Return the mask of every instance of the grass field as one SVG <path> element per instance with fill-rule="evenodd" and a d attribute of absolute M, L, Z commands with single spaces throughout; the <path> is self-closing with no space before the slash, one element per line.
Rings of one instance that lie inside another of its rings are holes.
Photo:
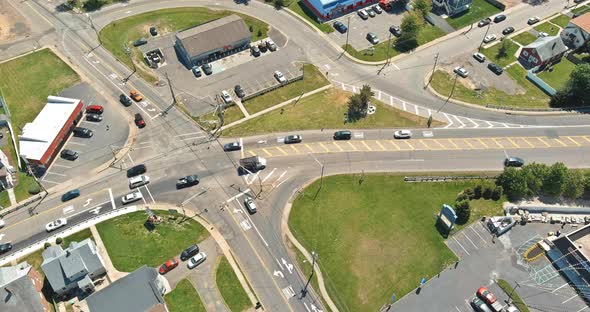
<path fill-rule="evenodd" d="M 12 125 L 15 132 L 20 135 L 20 129 L 27 123 L 33 121 L 37 115 L 47 102 L 47 95 L 57 95 L 66 88 L 71 86 L 80 81 L 80 77 L 65 63 L 49 49 L 43 49 L 36 52 L 0 64 L 0 86 L 10 111 Z"/>
<path fill-rule="evenodd" d="M 189 245 L 197 243 L 208 237 L 208 232 L 198 222 L 188 219 L 179 225 L 180 215 L 176 221 L 170 218 L 172 214 L 162 211 L 157 211 L 158 216 L 162 217 L 163 221 L 151 232 L 144 227 L 144 223 L 147 219 L 146 213 L 142 210 L 105 221 L 96 225 L 102 239 L 115 268 L 120 271 L 130 272 L 145 264 L 151 267 L 156 267 L 178 254 Z"/>
<path fill-rule="evenodd" d="M 565 28 L 571 19 L 569 16 L 563 14 L 559 14 L 558 16 L 549 21 L 563 28 Z"/>
<path fill-rule="evenodd" d="M 553 70 L 551 72 L 547 71 L 543 71 L 542 73 L 538 74 L 538 77 L 542 79 L 556 90 L 560 90 L 565 86 L 569 79 L 571 73 L 574 69 L 575 65 L 566 58 L 564 57 L 560 62 L 552 67 Z"/>
<path fill-rule="evenodd" d="M 522 33 L 521 33 L 511 38 L 513 40 L 519 43 L 523 46 L 525 46 L 535 41 L 537 38 L 536 36 L 527 31 Z"/>
<path fill-rule="evenodd" d="M 508 42 L 508 47 L 505 55 L 499 55 L 499 51 L 502 44 L 502 42 L 499 42 L 490 47 L 480 50 L 487 57 L 490 62 L 493 62 L 503 67 L 517 60 L 515 54 L 520 47 L 509 39 L 505 39 L 504 41 Z"/>
<path fill-rule="evenodd" d="M 68 247 L 69 247 L 70 243 L 74 241 L 76 242 L 80 242 L 85 239 L 90 238 L 92 238 L 92 234 L 90 229 L 88 228 L 83 230 L 66 237 L 63 238 L 62 246 L 64 249 Z"/>
<path fill-rule="evenodd" d="M 197 292 L 189 280 L 183 278 L 176 286 L 173 291 L 165 295 L 164 299 L 168 308 L 170 312 L 206 312 L 205 308 L 202 301 Z"/>
<path fill-rule="evenodd" d="M 457 259 L 446 246 L 443 239 L 435 227 L 434 215 L 444 203 L 452 204 L 460 191 L 469 186 L 473 187 L 475 182 L 431 183 L 405 183 L 401 175 L 365 174 L 363 184 L 359 183 L 360 175 L 342 175 L 325 177 L 319 193 L 319 181 L 312 183 L 295 199 L 289 219 L 290 229 L 307 250 L 317 252 L 319 265 L 327 280 L 326 285 L 331 297 L 342 311 L 375 311 L 395 293 L 400 298 L 418 286 L 419 277 L 431 278 Z M 473 201 L 471 220 L 477 220 L 482 213 L 501 212 L 500 202 Z"/>
<path fill-rule="evenodd" d="M 584 5 L 582 5 L 570 11 L 573 13 L 577 13 L 579 14 L 584 13 L 590 11 L 590 6 Z"/>
<path fill-rule="evenodd" d="M 541 24 L 538 25 L 533 28 L 539 32 L 544 32 L 548 34 L 550 35 L 548 36 L 554 36 L 558 34 L 560 30 L 559 28 L 552 24 L 547 22 L 545 22 Z"/>
<path fill-rule="evenodd" d="M 215 275 L 217 287 L 223 297 L 224 301 L 231 311 L 236 312 L 244 311 L 252 305 L 245 291 L 241 285 L 235 273 L 225 256 L 222 256 L 217 266 Z"/>
<path fill-rule="evenodd" d="M 38 186 L 38 185 L 34 177 L 30 176 L 23 172 L 18 171 L 17 176 L 18 174 L 18 181 L 15 187 L 14 186 L 14 191 L 17 202 L 20 202 L 30 197 L 29 188 Z M 7 190 L 0 193 L 0 205 L 5 208 L 11 205 Z"/>
<path fill-rule="evenodd" d="M 377 108 L 376 113 L 353 123 L 344 123 L 344 115 L 347 110 L 347 102 L 351 93 L 332 88 L 303 98 L 297 104 L 291 104 L 239 124 L 224 131 L 222 136 L 243 136 L 266 133 L 299 130 L 305 130 L 325 128 L 329 129 L 344 128 L 356 129 L 377 128 L 388 128 L 397 127 L 406 128 L 426 126 L 426 119 L 412 114 L 395 109 L 376 100 L 371 101 Z M 433 120 L 433 127 L 442 124 Z"/>
<path fill-rule="evenodd" d="M 254 98 L 243 103 L 248 113 L 253 114 L 283 102 L 300 96 L 302 92 L 306 93 L 329 84 L 329 82 L 318 69 L 317 67 L 311 64 L 306 64 L 304 67 L 304 79 L 296 81 L 285 86 L 260 96 Z"/>
<path fill-rule="evenodd" d="M 501 12 L 501 10 L 492 5 L 488 2 L 484 0 L 474 0 L 472 5 L 470 9 L 463 14 L 454 17 L 450 17 L 446 19 L 447 23 L 456 29 L 459 29 L 469 25 L 475 23 L 484 18 L 489 17 L 496 14 Z"/>
<path fill-rule="evenodd" d="M 292 11 L 301 16 L 323 32 L 326 33 L 330 33 L 336 30 L 328 23 L 319 23 L 316 19 L 313 13 L 304 5 L 302 1 L 294 0 L 286 7 Z"/>
<path fill-rule="evenodd" d="M 268 25 L 261 21 L 246 15 L 224 10 L 212 10 L 200 7 L 186 7 L 184 8 L 176 8 L 157 10 L 127 17 L 113 22 L 104 27 L 100 32 L 100 36 L 104 47 L 108 50 L 120 61 L 130 68 L 132 67 L 131 62 L 125 51 L 125 45 L 131 48 L 134 53 L 134 62 L 137 64 L 142 64 L 141 54 L 137 48 L 132 48 L 132 42 L 142 37 L 149 39 L 149 26 L 156 26 L 160 35 L 195 26 L 223 17 L 233 14 L 240 15 L 249 27 L 252 27 L 252 41 L 267 37 Z M 138 74 L 148 82 L 155 82 L 156 78 L 147 67 L 141 66 L 137 66 Z"/>
<path fill-rule="evenodd" d="M 530 311 L 527 306 L 516 291 L 515 290 L 510 284 L 510 283 L 505 280 L 499 278 L 496 282 L 504 291 L 505 292 L 510 295 L 511 293 L 511 298 L 513 301 L 512 303 L 517 307 L 520 312 L 528 312 Z"/>
<path fill-rule="evenodd" d="M 453 94 L 453 99 L 455 99 L 475 104 L 482 105 L 490 104 L 495 105 L 517 107 L 539 107 L 544 108 L 549 107 L 549 97 L 533 84 L 526 79 L 526 72 L 522 67 L 515 65 L 505 70 L 504 75 L 508 75 L 524 88 L 525 92 L 521 94 L 508 94 L 494 88 L 487 88 L 480 91 L 477 91 L 458 83 Z M 446 72 L 440 71 L 436 71 L 431 83 L 432 88 L 442 95 L 449 95 L 452 88 L 454 78 Z"/>

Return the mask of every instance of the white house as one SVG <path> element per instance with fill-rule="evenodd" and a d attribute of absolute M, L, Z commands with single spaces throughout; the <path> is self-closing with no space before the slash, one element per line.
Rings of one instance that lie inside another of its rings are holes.
<path fill-rule="evenodd" d="M 582 46 L 587 43 L 590 39 L 590 12 L 582 15 L 571 20 L 568 24 L 562 31 L 560 35 L 562 39 L 567 46 L 572 49 L 576 49 Z"/>

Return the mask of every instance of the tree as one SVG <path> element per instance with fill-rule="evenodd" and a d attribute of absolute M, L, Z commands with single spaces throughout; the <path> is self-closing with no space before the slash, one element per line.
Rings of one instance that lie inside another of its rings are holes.
<path fill-rule="evenodd" d="M 585 184 L 585 178 L 582 172 L 579 171 L 569 170 L 564 183 L 563 188 L 563 196 L 572 199 L 576 199 L 582 196 L 584 192 Z"/>
<path fill-rule="evenodd" d="M 474 188 L 474 199 L 480 199 L 482 196 L 482 192 L 483 188 L 481 183 L 479 184 L 477 184 Z"/>
<path fill-rule="evenodd" d="M 499 200 L 501 198 L 503 191 L 503 190 L 502 186 L 498 186 L 500 185 L 496 186 L 492 192 L 491 199 L 495 201 Z"/>
<path fill-rule="evenodd" d="M 470 204 L 469 200 L 464 200 L 455 203 L 455 211 L 457 215 L 457 220 L 455 221 L 459 224 L 465 224 L 468 220 L 470 216 Z"/>
<path fill-rule="evenodd" d="M 588 174 L 585 176 L 584 187 L 584 196 L 586 197 L 590 197 L 590 174 Z"/>
<path fill-rule="evenodd" d="M 417 36 L 421 27 L 423 23 L 423 19 L 414 12 L 410 12 L 403 17 L 401 25 L 401 35 L 396 41 L 396 48 L 401 51 L 408 51 L 413 49 L 418 46 Z"/>
<path fill-rule="evenodd" d="M 474 198 L 474 191 L 473 189 L 468 187 L 463 190 L 463 192 L 467 197 L 470 200 Z"/>
<path fill-rule="evenodd" d="M 509 40 L 502 40 L 501 44 L 497 53 L 497 58 L 504 58 L 508 56 L 508 48 L 510 47 L 510 43 Z"/>
<path fill-rule="evenodd" d="M 523 173 L 527 181 L 527 186 L 529 190 L 529 195 L 533 196 L 538 195 L 541 191 L 543 187 L 543 182 L 546 178 L 550 168 L 546 165 L 533 162 L 527 165 L 522 168 Z"/>
<path fill-rule="evenodd" d="M 547 174 L 543 182 L 543 192 L 549 195 L 556 196 L 560 196 L 562 193 L 565 181 L 568 174 L 568 169 L 563 163 L 559 162 L 550 166 Z"/>
<path fill-rule="evenodd" d="M 363 86 L 358 94 L 354 94 L 349 98 L 348 107 L 348 120 L 352 121 L 356 121 L 366 116 L 367 111 L 369 103 L 371 98 L 374 94 L 371 89 L 371 87 L 367 85 L 363 85 Z"/>
<path fill-rule="evenodd" d="M 46 249 L 52 246 L 51 245 L 49 242 L 45 242 L 44 245 L 44 249 Z"/>
<path fill-rule="evenodd" d="M 558 91 L 551 99 L 551 106 L 560 107 L 572 107 L 590 105 L 590 84 L 587 83 L 590 81 L 590 64 L 582 63 L 583 64 L 578 64 L 570 74 L 570 78 L 563 89 Z"/>
<path fill-rule="evenodd" d="M 64 240 L 60 237 L 59 237 L 57 238 L 56 239 L 56 245 L 60 245 L 63 241 Z"/>
<path fill-rule="evenodd" d="M 282 9 L 280 8 L 284 7 L 284 0 L 274 0 L 274 4 L 276 9 Z"/>
<path fill-rule="evenodd" d="M 523 197 L 528 193 L 527 182 L 525 176 L 522 171 L 515 168 L 509 167 L 504 170 L 502 174 L 499 175 L 496 181 L 496 184 L 502 186 L 504 191 L 510 200 L 518 199 Z"/>
<path fill-rule="evenodd" d="M 414 0 L 413 11 L 417 13 L 424 21 L 428 15 L 432 10 L 432 1 L 430 0 Z"/>

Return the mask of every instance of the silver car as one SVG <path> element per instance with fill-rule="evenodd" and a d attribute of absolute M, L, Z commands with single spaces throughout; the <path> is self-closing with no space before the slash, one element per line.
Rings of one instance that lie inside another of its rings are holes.
<path fill-rule="evenodd" d="M 207 257 L 205 253 L 203 252 L 199 252 L 198 254 L 188 260 L 190 261 L 187 262 L 187 266 L 189 269 L 193 269 L 194 268 L 205 261 Z"/>
<path fill-rule="evenodd" d="M 250 197 L 246 197 L 244 204 L 246 208 L 250 214 L 253 214 L 257 212 L 257 207 L 252 198 Z"/>
<path fill-rule="evenodd" d="M 412 132 L 409 130 L 399 130 L 395 132 L 394 133 L 394 138 L 397 139 L 407 139 L 411 138 Z"/>
<path fill-rule="evenodd" d="M 143 198 L 141 192 L 137 191 L 138 192 L 133 192 L 126 195 L 121 198 L 121 201 L 123 205 L 137 201 Z"/>

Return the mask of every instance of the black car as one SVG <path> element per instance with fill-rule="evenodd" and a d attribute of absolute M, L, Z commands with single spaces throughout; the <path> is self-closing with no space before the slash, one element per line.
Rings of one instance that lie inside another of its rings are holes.
<path fill-rule="evenodd" d="M 394 25 L 390 26 L 389 30 L 393 35 L 397 37 L 401 36 L 401 28 L 398 26 L 397 26 Z"/>
<path fill-rule="evenodd" d="M 147 169 L 145 165 L 144 164 L 140 164 L 138 165 L 137 165 L 128 169 L 127 172 L 127 177 L 129 178 L 142 174 L 146 173 Z"/>
<path fill-rule="evenodd" d="M 75 189 L 69 191 L 64 194 L 63 194 L 61 198 L 62 202 L 65 202 L 78 197 L 80 196 L 80 191 L 79 189 Z"/>
<path fill-rule="evenodd" d="M 137 47 L 142 45 L 147 44 L 147 39 L 143 38 L 141 38 L 133 42 L 133 46 Z"/>
<path fill-rule="evenodd" d="M 89 138 L 93 136 L 93 131 L 87 128 L 80 127 L 76 127 L 73 129 L 73 133 L 75 137 Z"/>
<path fill-rule="evenodd" d="M 259 46 L 254 45 L 252 46 L 251 47 L 251 54 L 255 57 L 261 56 L 260 55 L 261 53 L 259 48 L 257 47 Z"/>
<path fill-rule="evenodd" d="M 201 77 L 202 75 L 201 71 L 198 66 L 193 66 L 191 70 L 195 77 Z"/>
<path fill-rule="evenodd" d="M 132 105 L 132 101 L 131 100 L 128 96 L 124 94 L 120 94 L 120 101 L 124 106 L 128 107 Z"/>
<path fill-rule="evenodd" d="M 524 160 L 520 158 L 516 157 L 509 157 L 505 159 L 504 164 L 505 167 L 520 167 L 524 166 Z"/>
<path fill-rule="evenodd" d="M 155 26 L 151 26 L 149 30 L 151 35 L 154 36 L 156 36 L 158 34 L 157 29 Z"/>
<path fill-rule="evenodd" d="M 508 27 L 506 28 L 502 31 L 503 36 L 504 35 L 507 35 L 515 31 L 514 27 Z"/>
<path fill-rule="evenodd" d="M 12 245 L 9 241 L 9 243 L 0 244 L 0 254 L 3 254 L 8 252 L 12 249 Z"/>
<path fill-rule="evenodd" d="M 492 20 L 489 18 L 485 18 L 478 22 L 478 27 L 482 27 L 486 26 L 491 23 Z"/>
<path fill-rule="evenodd" d="M 63 159 L 74 161 L 79 157 L 79 153 L 75 151 L 67 149 L 63 149 L 60 155 Z"/>
<path fill-rule="evenodd" d="M 338 31 L 341 33 L 345 33 L 347 32 L 347 28 L 342 22 L 338 21 L 337 21 L 333 23 L 333 27 Z"/>
<path fill-rule="evenodd" d="M 181 261 L 185 261 L 199 253 L 199 247 L 196 245 L 191 245 L 183 251 L 182 252 L 180 256 Z"/>
<path fill-rule="evenodd" d="M 143 128 L 147 125 L 146 124 L 141 114 L 136 112 L 134 120 L 137 127 L 139 128 Z"/>
<path fill-rule="evenodd" d="M 259 50 L 264 53 L 268 51 L 268 48 L 266 44 L 262 43 L 261 42 L 258 46 Z"/>
<path fill-rule="evenodd" d="M 241 86 L 240 85 L 236 85 L 234 88 L 234 91 L 236 95 L 240 98 L 243 98 L 245 96 L 245 92 Z"/>
<path fill-rule="evenodd" d="M 212 66 L 208 63 L 206 63 L 202 65 L 203 72 L 207 75 L 211 75 L 212 73 Z"/>
<path fill-rule="evenodd" d="M 224 151 L 232 151 L 241 150 L 241 146 L 239 142 L 230 142 L 232 143 L 228 143 L 223 146 Z"/>
<path fill-rule="evenodd" d="M 495 22 L 493 23 L 499 23 L 505 20 L 506 20 L 506 15 L 501 14 L 496 16 L 495 16 L 493 21 Z"/>
<path fill-rule="evenodd" d="M 103 117 L 102 116 L 98 114 L 91 113 L 86 115 L 86 120 L 89 121 L 98 122 L 102 121 Z"/>
<path fill-rule="evenodd" d="M 574 0 L 573 2 L 577 4 L 584 2 L 586 0 Z"/>
<path fill-rule="evenodd" d="M 487 67 L 493 72 L 497 75 L 501 75 L 503 72 L 503 68 L 498 65 L 494 63 L 489 63 Z"/>
<path fill-rule="evenodd" d="M 284 142 L 285 144 L 289 144 L 298 143 L 302 142 L 302 137 L 299 135 L 290 135 L 286 137 L 285 136 Z"/>
<path fill-rule="evenodd" d="M 181 178 L 177 180 L 176 187 L 178 189 L 179 189 L 196 185 L 199 183 L 199 180 L 197 175 L 190 175 Z"/>
<path fill-rule="evenodd" d="M 334 133 L 333 138 L 335 140 L 350 140 L 352 135 L 351 131 L 345 130 L 343 131 L 338 131 Z"/>

